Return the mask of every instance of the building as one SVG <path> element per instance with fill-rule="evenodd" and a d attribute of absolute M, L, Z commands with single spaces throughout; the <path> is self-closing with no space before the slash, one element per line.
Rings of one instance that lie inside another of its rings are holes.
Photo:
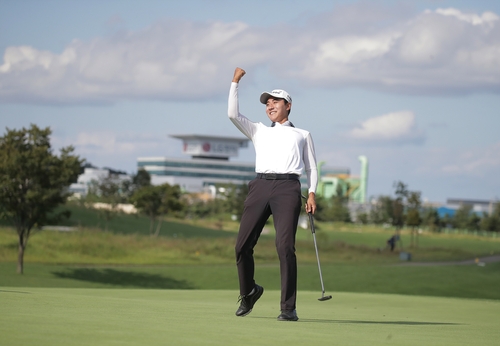
<path fill-rule="evenodd" d="M 495 204 L 497 204 L 499 200 L 475 200 L 465 199 L 449 198 L 446 203 L 449 209 L 453 210 L 457 210 L 463 206 L 470 206 L 472 211 L 479 214 L 487 213 L 490 214 L 493 212 Z"/>
<path fill-rule="evenodd" d="M 165 183 L 172 185 L 179 185 L 183 191 L 192 192 L 213 191 L 213 187 L 217 184 L 246 184 L 255 177 L 255 164 L 229 161 L 230 157 L 238 157 L 239 149 L 248 147 L 249 140 L 245 138 L 199 135 L 172 135 L 171 137 L 183 140 L 182 152 L 192 157 L 189 159 L 158 157 L 141 157 L 137 159 L 138 169 L 145 169 L 151 176 L 153 185 L 159 185 Z"/>
<path fill-rule="evenodd" d="M 94 181 L 100 181 L 107 178 L 112 176 L 114 180 L 118 183 L 127 180 L 131 180 L 130 176 L 123 172 L 117 171 L 107 168 L 100 169 L 95 167 L 85 167 L 83 173 L 78 176 L 77 182 L 70 185 L 69 190 L 74 196 L 79 198 L 87 195 L 90 184 Z"/>

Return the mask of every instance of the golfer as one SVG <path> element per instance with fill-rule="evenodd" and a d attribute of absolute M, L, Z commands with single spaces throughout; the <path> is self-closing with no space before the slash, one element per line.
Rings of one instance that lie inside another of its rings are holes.
<path fill-rule="evenodd" d="M 246 71 L 236 67 L 230 89 L 228 104 L 228 116 L 237 128 L 254 143 L 256 154 L 256 178 L 249 182 L 249 191 L 245 202 L 235 249 L 240 289 L 240 305 L 236 312 L 236 316 L 245 316 L 251 312 L 256 301 L 262 296 L 264 288 L 255 283 L 253 250 L 268 218 L 272 213 L 276 232 L 276 247 L 280 262 L 281 288 L 280 314 L 277 320 L 284 321 L 297 321 L 296 305 L 297 283 L 297 264 L 295 252 L 295 238 L 301 206 L 301 185 L 299 178 L 303 170 L 307 173 L 308 196 L 305 208 L 307 212 L 314 213 L 316 209 L 315 194 L 318 178 L 313 140 L 309 132 L 297 128 L 288 120 L 292 105 L 292 99 L 285 90 L 275 90 L 262 93 L 259 101 L 265 105 L 267 115 L 272 123 L 270 127 L 260 122 L 255 123 L 239 113 L 238 90 L 239 83 Z"/>

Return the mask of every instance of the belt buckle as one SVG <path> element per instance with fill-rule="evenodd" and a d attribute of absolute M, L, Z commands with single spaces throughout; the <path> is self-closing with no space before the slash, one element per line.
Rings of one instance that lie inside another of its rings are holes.
<path fill-rule="evenodd" d="M 265 179 L 268 180 L 276 180 L 277 178 L 277 174 L 275 173 L 268 173 L 265 175 Z"/>

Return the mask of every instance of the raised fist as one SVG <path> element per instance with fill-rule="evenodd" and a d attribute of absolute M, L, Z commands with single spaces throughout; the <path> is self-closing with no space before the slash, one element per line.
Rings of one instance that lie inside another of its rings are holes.
<path fill-rule="evenodd" d="M 244 70 L 238 67 L 235 70 L 233 78 L 233 82 L 238 83 L 239 83 L 240 79 L 247 73 Z"/>

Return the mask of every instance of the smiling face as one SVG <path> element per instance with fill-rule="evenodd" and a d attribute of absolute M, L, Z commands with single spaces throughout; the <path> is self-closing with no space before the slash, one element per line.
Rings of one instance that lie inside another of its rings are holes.
<path fill-rule="evenodd" d="M 281 124 L 288 120 L 288 115 L 291 108 L 291 103 L 285 102 L 285 100 L 280 98 L 274 98 L 270 97 L 266 103 L 266 113 L 272 122 L 277 122 Z"/>

